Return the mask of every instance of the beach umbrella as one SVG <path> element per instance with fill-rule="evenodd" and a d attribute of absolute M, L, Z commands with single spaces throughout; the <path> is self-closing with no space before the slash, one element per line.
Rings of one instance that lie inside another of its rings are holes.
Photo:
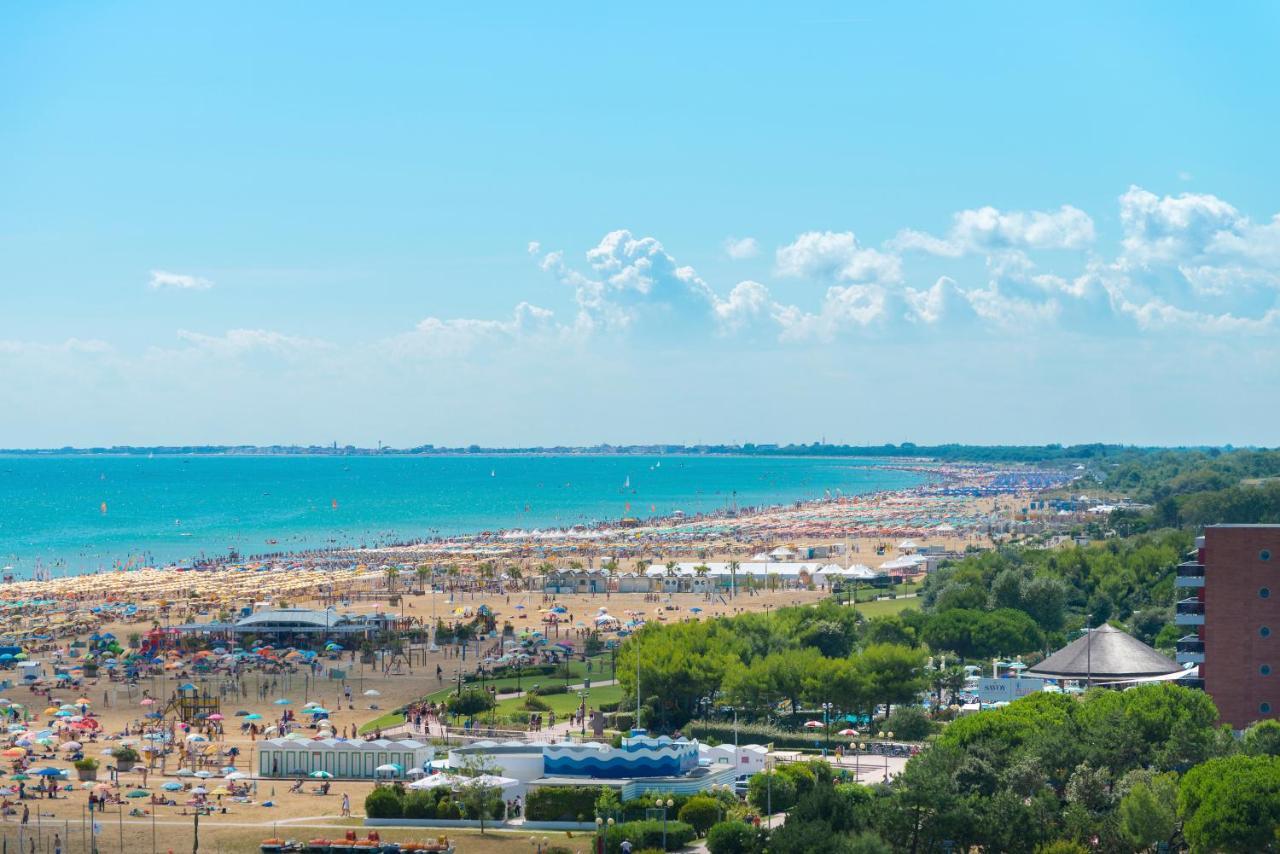
<path fill-rule="evenodd" d="M 808 729 L 821 728 L 825 725 L 820 721 L 811 720 L 804 722 L 803 726 Z"/>
<path fill-rule="evenodd" d="M 176 776 L 181 777 L 190 777 L 195 776 L 195 772 L 190 769 L 186 768 L 179 768 L 175 773 Z"/>
<path fill-rule="evenodd" d="M 312 772 L 309 776 L 313 778 L 322 779 L 332 779 L 334 775 L 329 772 L 322 770 Z"/>
<path fill-rule="evenodd" d="M 182 784 L 172 781 L 163 784 L 161 788 L 167 791 L 173 792 L 176 791 L 180 791 L 184 788 Z"/>
<path fill-rule="evenodd" d="M 232 773 L 236 771 L 235 767 L 231 765 L 227 765 L 229 766 L 224 766 L 219 769 L 220 773 L 225 774 L 223 775 Z"/>
<path fill-rule="evenodd" d="M 389 763 L 375 767 L 375 773 L 381 774 L 396 775 L 402 773 L 403 768 L 399 765 L 394 763 Z"/>
<path fill-rule="evenodd" d="M 286 698 L 281 698 L 274 701 L 274 705 L 289 705 L 292 701 Z"/>
<path fill-rule="evenodd" d="M 307 711 L 307 713 L 314 716 L 317 715 L 326 715 L 330 714 L 329 710 L 325 709 L 322 707 L 317 706 Z"/>
<path fill-rule="evenodd" d="M 837 732 L 837 735 L 844 736 L 858 736 L 858 731 L 854 729 L 850 728 L 845 728 Z"/>
<path fill-rule="evenodd" d="M 206 770 L 201 770 L 196 772 L 194 776 L 200 779 L 208 779 L 212 777 L 212 773 Z"/>
<path fill-rule="evenodd" d="M 228 789 L 224 787 L 217 787 L 209 793 L 215 796 L 223 796 L 231 794 Z"/>
<path fill-rule="evenodd" d="M 224 719 L 223 715 L 219 713 L 215 713 L 208 715 L 208 719 L 212 721 L 219 721 Z"/>
<path fill-rule="evenodd" d="M 47 777 L 63 777 L 66 773 L 64 770 L 50 767 L 46 767 L 35 772 L 38 776 Z"/>
<path fill-rule="evenodd" d="M 258 720 L 262 719 L 262 715 L 257 713 L 251 713 L 244 716 L 245 720 Z"/>
<path fill-rule="evenodd" d="M 152 698 L 148 697 L 140 700 L 140 705 L 145 706 L 150 706 L 155 704 L 156 700 Z"/>
<path fill-rule="evenodd" d="M 191 792 L 194 795 L 208 795 L 208 790 L 201 786 L 199 786 L 192 789 Z"/>
<path fill-rule="evenodd" d="M 0 752 L 0 756 L 10 759 L 18 759 L 26 756 L 27 750 L 21 747 L 10 747 Z"/>
<path fill-rule="evenodd" d="M 151 793 L 142 789 L 136 789 L 128 792 L 124 797 L 131 798 L 138 798 L 149 797 Z"/>
<path fill-rule="evenodd" d="M 72 741 L 66 741 L 59 748 L 64 751 L 74 751 L 82 749 L 82 745 L 80 742 Z"/>
<path fill-rule="evenodd" d="M 362 693 L 364 696 L 371 697 L 376 697 L 381 696 L 381 692 L 375 689 L 369 689 Z"/>
<path fill-rule="evenodd" d="M 24 773 L 18 773 L 11 776 L 10 779 L 16 781 L 24 781 L 32 779 L 30 776 Z"/>
<path fill-rule="evenodd" d="M 231 781 L 246 779 L 250 776 L 244 772 L 234 771 L 227 774 L 224 779 Z"/>

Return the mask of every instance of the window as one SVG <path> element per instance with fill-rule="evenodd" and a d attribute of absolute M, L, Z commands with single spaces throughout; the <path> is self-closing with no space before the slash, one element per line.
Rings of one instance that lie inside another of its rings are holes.
<path fill-rule="evenodd" d="M 1263 599 L 1269 598 L 1270 594 L 1269 588 L 1264 587 L 1259 590 L 1259 597 Z"/>
<path fill-rule="evenodd" d="M 1262 561 L 1267 561 L 1271 559 L 1271 554 L 1269 550 L 1264 549 L 1260 551 L 1259 556 Z"/>
<path fill-rule="evenodd" d="M 1271 711 L 1271 705 L 1266 702 L 1262 702 L 1259 706 L 1259 712 L 1262 714 L 1269 714 Z"/>
<path fill-rule="evenodd" d="M 1259 671 L 1262 676 L 1266 676 L 1270 675 L 1271 671 L 1271 665 L 1263 664 L 1259 667 Z"/>
<path fill-rule="evenodd" d="M 1271 633 L 1270 628 L 1266 626 L 1262 626 L 1259 630 L 1260 636 L 1264 638 L 1268 637 Z"/>

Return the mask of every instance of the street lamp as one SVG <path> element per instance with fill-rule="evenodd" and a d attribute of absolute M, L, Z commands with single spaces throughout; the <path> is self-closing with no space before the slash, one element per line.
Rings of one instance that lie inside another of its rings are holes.
<path fill-rule="evenodd" d="M 830 712 L 833 708 L 833 704 L 829 702 L 825 702 L 820 705 L 823 711 L 824 729 L 824 742 L 822 756 L 826 758 L 829 745 Z"/>
<path fill-rule="evenodd" d="M 855 780 L 860 782 L 860 760 L 861 752 L 865 751 L 867 746 L 865 742 L 856 743 L 855 758 Z"/>
<path fill-rule="evenodd" d="M 663 810 L 663 850 L 667 850 L 667 830 L 668 810 L 674 806 L 674 800 L 669 798 L 665 802 L 660 800 L 658 801 Z"/>

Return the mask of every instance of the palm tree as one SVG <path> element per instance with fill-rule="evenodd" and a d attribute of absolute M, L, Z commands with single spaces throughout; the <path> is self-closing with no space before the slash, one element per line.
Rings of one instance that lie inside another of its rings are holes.
<path fill-rule="evenodd" d="M 740 568 L 740 563 L 736 560 L 732 560 L 728 563 L 728 567 L 731 577 L 731 596 L 736 597 L 736 577 L 737 573 Z"/>
<path fill-rule="evenodd" d="M 393 564 L 385 567 L 384 571 L 387 579 L 387 589 L 389 593 L 394 591 L 395 585 L 400 572 L 400 567 Z"/>
<path fill-rule="evenodd" d="M 507 576 L 519 586 L 523 577 L 523 573 L 520 567 L 516 565 L 513 565 L 506 570 Z"/>
<path fill-rule="evenodd" d="M 458 565 L 456 564 L 450 564 L 446 569 L 446 574 L 450 581 L 450 590 L 453 590 L 460 572 Z"/>
<path fill-rule="evenodd" d="M 676 561 L 672 560 L 665 563 L 666 575 L 670 577 L 676 575 L 678 564 Z"/>
<path fill-rule="evenodd" d="M 419 583 L 419 594 L 425 593 L 425 588 L 427 579 L 432 573 L 431 567 L 425 564 L 417 565 L 415 570 Z"/>

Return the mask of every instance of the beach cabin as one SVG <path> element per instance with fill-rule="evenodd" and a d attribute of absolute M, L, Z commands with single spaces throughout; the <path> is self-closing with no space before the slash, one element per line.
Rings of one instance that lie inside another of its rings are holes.
<path fill-rule="evenodd" d="M 644 575 L 632 572 L 626 572 L 614 577 L 613 590 L 619 593 L 646 593 L 651 592 L 652 586 L 648 577 Z"/>
<path fill-rule="evenodd" d="M 609 575 L 607 571 L 595 569 L 566 569 L 553 572 L 544 577 L 544 592 L 552 594 L 581 594 L 604 593 L 608 587 Z"/>
<path fill-rule="evenodd" d="M 315 740 L 291 736 L 261 741 L 258 756 L 258 777 L 293 778 L 306 777 L 315 772 L 323 771 L 341 779 L 403 779 L 411 769 L 427 769 L 435 753 L 431 745 L 414 740 L 352 740 L 332 738 Z M 397 766 L 396 773 L 376 769 Z"/>

